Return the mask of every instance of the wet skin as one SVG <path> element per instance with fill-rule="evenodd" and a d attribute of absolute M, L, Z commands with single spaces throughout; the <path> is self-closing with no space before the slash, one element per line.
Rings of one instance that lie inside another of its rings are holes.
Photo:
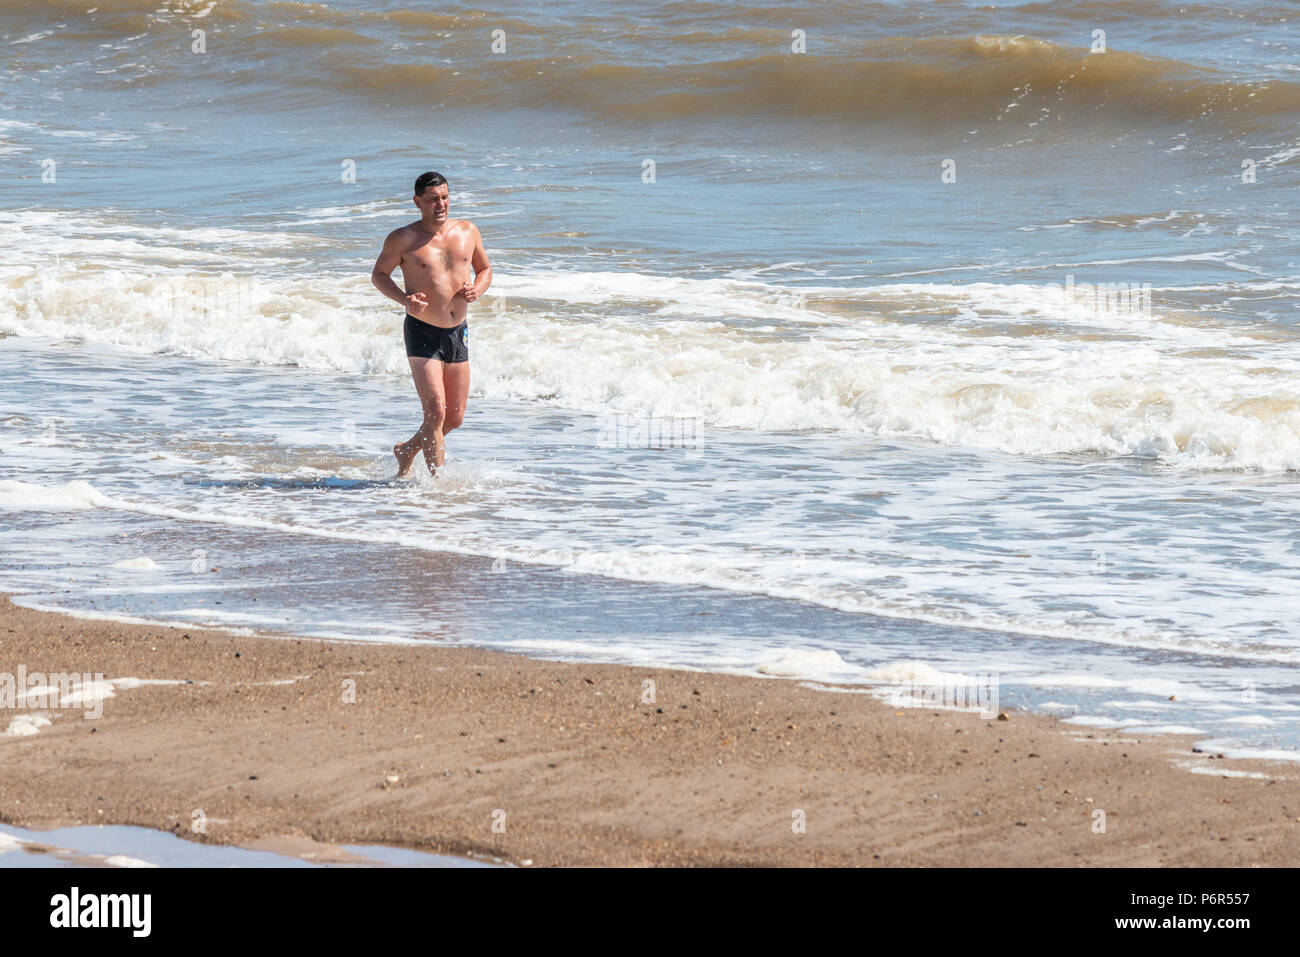
<path fill-rule="evenodd" d="M 489 288 L 493 274 L 478 229 L 471 221 L 448 219 L 449 189 L 446 184 L 427 188 L 412 200 L 422 214 L 420 219 L 390 233 L 372 271 L 372 282 L 382 293 L 402 305 L 416 319 L 444 329 L 454 328 L 466 320 L 470 305 Z M 394 446 L 399 478 L 407 476 L 416 455 L 422 451 L 431 475 L 445 462 L 445 434 L 463 423 L 469 387 L 469 362 L 445 363 L 440 360 L 413 356 L 408 359 L 423 411 L 423 422 L 413 437 Z M 392 270 L 401 267 L 405 289 L 399 288 L 391 277 Z"/>

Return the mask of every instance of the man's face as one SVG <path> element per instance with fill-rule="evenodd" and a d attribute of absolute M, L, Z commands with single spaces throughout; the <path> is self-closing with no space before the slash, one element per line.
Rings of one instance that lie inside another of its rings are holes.
<path fill-rule="evenodd" d="M 436 187 L 432 186 L 425 188 L 422 195 L 414 197 L 414 202 L 421 211 L 426 213 L 432 218 L 439 221 L 445 220 L 447 216 L 449 207 L 449 189 L 447 184 L 442 184 Z"/>

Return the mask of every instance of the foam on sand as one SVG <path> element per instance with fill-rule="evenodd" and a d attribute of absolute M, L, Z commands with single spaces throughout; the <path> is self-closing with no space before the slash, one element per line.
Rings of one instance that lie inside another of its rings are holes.
<path fill-rule="evenodd" d="M 12 718 L 7 728 L 0 737 L 25 737 L 37 735 L 41 728 L 50 726 L 51 722 L 49 718 L 39 714 L 20 714 Z"/>
<path fill-rule="evenodd" d="M 901 684 L 906 683 L 932 685 L 942 685 L 946 683 L 965 682 L 970 680 L 967 676 L 955 673 L 946 673 L 924 662 L 913 660 L 906 660 L 887 664 L 867 671 L 864 676 L 869 680 Z"/>
<path fill-rule="evenodd" d="M 775 653 L 767 657 L 754 669 L 761 674 L 779 677 L 793 677 L 806 678 L 853 674 L 859 673 L 860 669 L 847 663 L 833 650 L 814 650 L 794 649 Z"/>
<path fill-rule="evenodd" d="M 131 569 L 150 570 L 157 569 L 158 565 L 150 558 L 144 556 L 135 558 L 122 560 L 115 563 L 110 567 L 124 569 Z"/>
<path fill-rule="evenodd" d="M 17 703 L 21 708 L 29 698 L 35 698 L 53 708 L 53 695 L 58 695 L 57 708 L 91 712 L 91 716 L 97 716 L 97 709 L 105 700 L 116 697 L 117 691 L 152 686 L 182 685 L 187 682 L 182 679 L 146 679 L 135 677 L 124 677 L 113 679 L 93 679 L 74 682 L 66 691 L 54 685 L 41 685 L 24 688 L 17 696 Z M 45 713 L 29 712 L 15 715 L 0 737 L 30 737 L 38 734 L 42 728 L 51 726 L 52 718 Z"/>

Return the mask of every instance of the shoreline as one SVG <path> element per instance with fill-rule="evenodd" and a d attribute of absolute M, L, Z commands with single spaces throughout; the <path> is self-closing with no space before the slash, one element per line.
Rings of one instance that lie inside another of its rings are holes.
<path fill-rule="evenodd" d="M 144 826 L 202 842 L 250 847 L 381 844 L 462 856 L 480 855 L 539 866 L 767 865 L 930 866 L 1287 866 L 1300 861 L 1300 770 L 1291 762 L 1224 760 L 1192 752 L 1189 736 L 1142 736 L 1066 725 L 1050 716 L 1014 711 L 1002 722 L 960 712 L 895 708 L 868 694 L 816 690 L 789 679 L 533 659 L 512 653 L 438 643 L 391 645 L 103 621 L 23 608 L 0 599 L 0 672 L 73 672 L 176 683 L 119 683 L 94 721 L 79 709 L 0 709 L 0 822 L 28 829 L 101 823 Z M 13 719 L 23 714 L 50 720 L 28 736 L 4 736 Z M 646 679 L 654 681 L 654 703 L 643 703 Z M 1189 773 L 1176 759 L 1216 773 Z"/>

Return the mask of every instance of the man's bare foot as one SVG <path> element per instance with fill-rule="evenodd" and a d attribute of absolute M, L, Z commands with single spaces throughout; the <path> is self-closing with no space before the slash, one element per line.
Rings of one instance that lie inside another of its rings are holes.
<path fill-rule="evenodd" d="M 396 444 L 393 448 L 393 452 L 398 464 L 397 478 L 405 478 L 409 476 L 412 463 L 421 450 L 422 443 L 409 441 Z"/>

